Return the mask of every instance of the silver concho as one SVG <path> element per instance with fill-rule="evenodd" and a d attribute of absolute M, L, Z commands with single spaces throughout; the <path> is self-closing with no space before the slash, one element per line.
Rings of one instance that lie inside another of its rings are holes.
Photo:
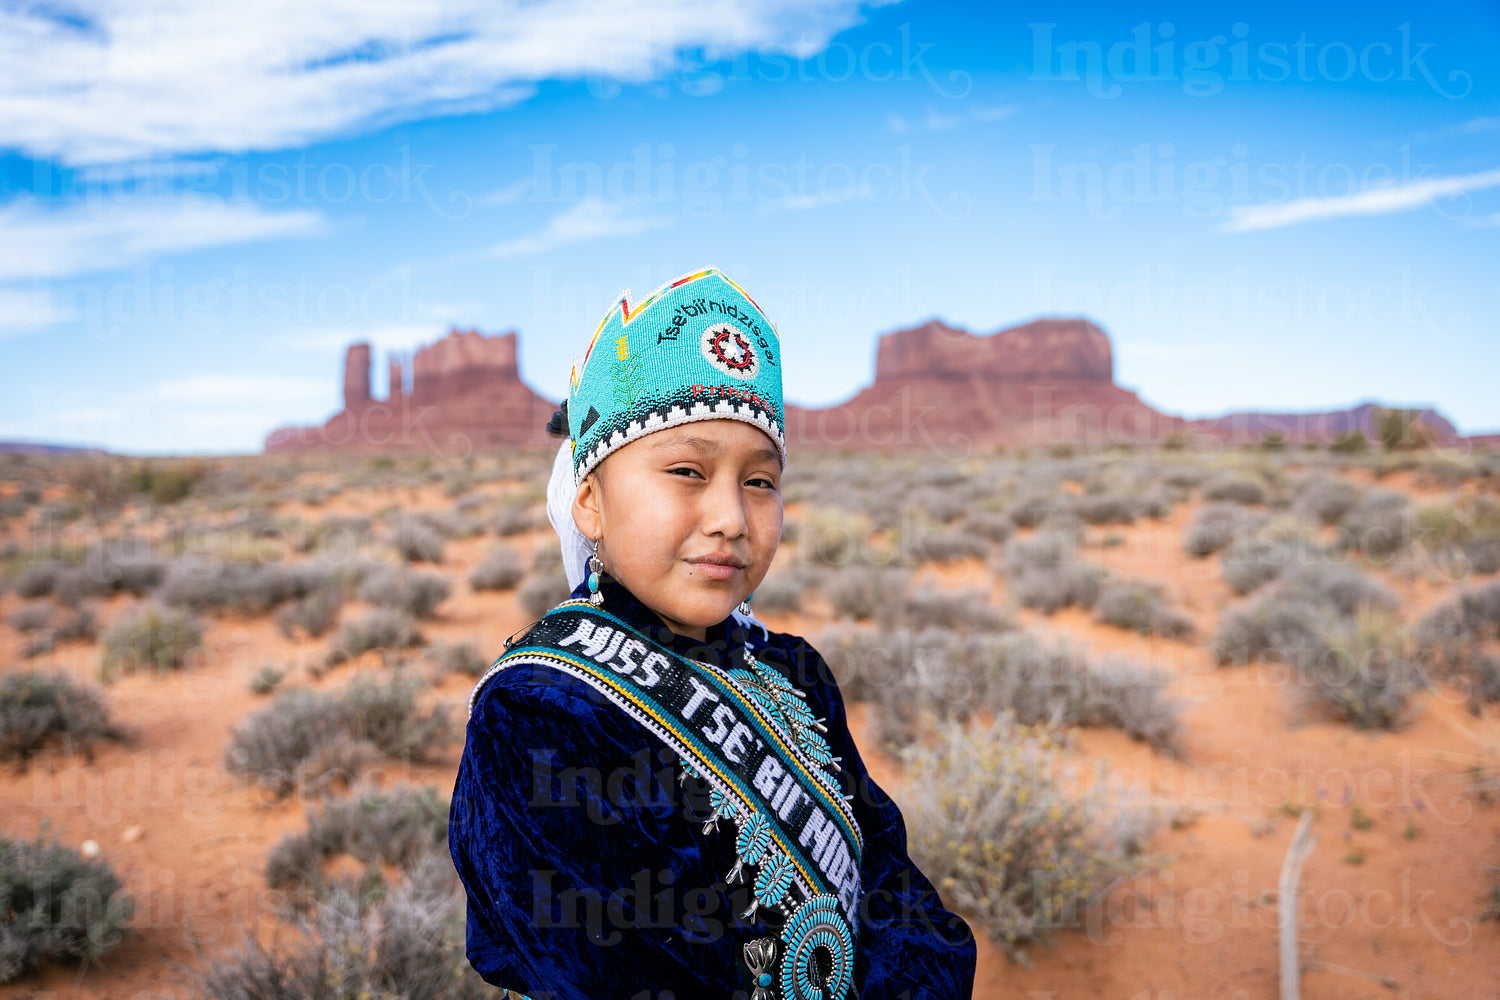
<path fill-rule="evenodd" d="M 780 992 L 783 1000 L 822 1000 L 826 997 L 844 998 L 852 983 L 854 945 L 850 926 L 840 911 L 836 897 L 824 893 L 809 897 L 788 919 L 781 932 L 782 951 L 780 974 Z"/>

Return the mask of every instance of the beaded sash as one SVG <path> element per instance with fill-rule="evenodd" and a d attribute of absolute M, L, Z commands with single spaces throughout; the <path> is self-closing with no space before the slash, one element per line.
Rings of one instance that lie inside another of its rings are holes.
<path fill-rule="evenodd" d="M 562 670 L 592 686 L 678 754 L 685 774 L 700 777 L 709 785 L 712 812 L 704 832 L 724 817 L 735 822 L 737 863 L 725 877 L 731 882 L 753 868 L 754 898 L 745 918 L 763 906 L 787 915 L 778 939 L 761 938 L 745 947 L 746 962 L 755 977 L 752 1000 L 844 998 L 852 986 L 862 837 L 850 805 L 832 772 L 838 768 L 802 695 L 784 676 L 747 655 L 745 666 L 720 669 L 690 660 L 660 645 L 616 617 L 581 600 L 569 600 L 549 612 L 477 682 L 469 701 L 469 711 L 481 687 L 499 670 L 526 662 Z"/>

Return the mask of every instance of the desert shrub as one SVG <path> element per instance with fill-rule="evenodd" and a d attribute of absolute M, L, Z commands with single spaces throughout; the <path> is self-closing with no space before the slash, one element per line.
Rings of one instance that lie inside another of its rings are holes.
<path fill-rule="evenodd" d="M 327 516 L 306 530 L 299 538 L 298 549 L 305 552 L 318 551 L 336 554 L 352 554 L 372 538 L 372 523 L 368 517 L 356 516 Z"/>
<path fill-rule="evenodd" d="M 560 540 L 555 536 L 541 540 L 533 551 L 531 564 L 533 572 L 540 573 L 556 570 L 560 572 L 563 568 Z"/>
<path fill-rule="evenodd" d="M 492 664 L 492 659 L 481 653 L 476 642 L 471 639 L 452 643 L 444 641 L 437 642 L 429 648 L 428 652 L 434 662 L 434 675 L 440 677 L 455 672 L 474 677 L 481 675 Z"/>
<path fill-rule="evenodd" d="M 395 567 L 387 567 L 371 574 L 358 589 L 358 597 L 362 601 L 403 612 L 415 618 L 428 619 L 434 617 L 437 606 L 451 593 L 451 583 L 441 574 L 416 571 Z"/>
<path fill-rule="evenodd" d="M 1152 582 L 1121 580 L 1104 584 L 1094 605 L 1094 617 L 1097 621 L 1136 631 L 1145 635 L 1155 634 L 1167 638 L 1184 638 L 1194 635 L 1195 626 L 1191 618 L 1178 609 L 1167 606 L 1164 586 Z"/>
<path fill-rule="evenodd" d="M 1161 474 L 1160 478 L 1163 485 L 1171 492 L 1185 497 L 1190 494 L 1192 490 L 1197 489 L 1208 476 L 1205 470 L 1192 466 L 1177 466 L 1168 469 Z"/>
<path fill-rule="evenodd" d="M 251 614 L 265 613 L 283 604 L 338 585 L 338 579 L 331 566 L 324 562 L 272 563 L 263 564 L 223 559 L 200 553 L 190 553 L 176 560 L 169 566 L 157 596 L 164 604 L 189 608 L 198 612 L 231 610 Z"/>
<path fill-rule="evenodd" d="M 951 590 L 924 584 L 899 597 L 892 616 L 902 625 L 912 628 L 970 629 L 988 632 L 999 632 L 1015 629 L 1018 624 L 1013 614 L 989 604 L 987 591 L 983 588 L 968 590 Z M 890 626 L 896 622 L 885 620 L 883 624 Z"/>
<path fill-rule="evenodd" d="M 415 698 L 423 682 L 397 675 L 383 681 L 361 676 L 337 693 L 294 688 L 276 694 L 270 704 L 235 726 L 224 752 L 229 771 L 248 776 L 280 798 L 300 788 L 323 789 L 338 781 L 348 782 L 380 755 L 407 760 L 420 760 L 449 743 L 455 734 L 445 705 L 438 705 L 425 714 L 418 709 Z"/>
<path fill-rule="evenodd" d="M 1011 579 L 1011 592 L 1015 600 L 1022 606 L 1035 609 L 1049 615 L 1062 608 L 1070 606 L 1091 607 L 1096 603 L 1108 574 L 1104 567 L 1081 561 L 1071 560 L 1058 566 L 1050 567 L 1026 567 Z"/>
<path fill-rule="evenodd" d="M 912 558 L 918 563 L 925 562 L 950 563 L 966 558 L 984 558 L 990 554 L 990 546 L 984 538 L 970 534 L 965 530 L 946 529 L 917 535 L 913 540 L 911 550 Z"/>
<path fill-rule="evenodd" d="M 370 650 L 383 649 L 400 649 L 421 645 L 424 640 L 413 618 L 403 610 L 376 606 L 357 619 L 345 622 L 334 637 L 326 659 L 329 664 L 337 664 Z"/>
<path fill-rule="evenodd" d="M 106 628 L 102 637 L 105 653 L 100 670 L 107 679 L 117 670 L 132 672 L 138 669 L 166 670 L 183 668 L 190 652 L 202 645 L 202 628 L 196 619 L 185 610 L 148 603 L 119 619 Z"/>
<path fill-rule="evenodd" d="M 1500 569 L 1500 502 L 1485 496 L 1464 496 L 1455 502 L 1427 504 L 1417 510 L 1415 516 L 1415 532 L 1425 550 L 1434 557 L 1449 565 L 1460 575 L 1466 570 L 1479 574 L 1488 574 Z"/>
<path fill-rule="evenodd" d="M 931 719 L 967 719 L 972 711 L 1013 712 L 1021 723 L 1115 727 L 1162 750 L 1175 750 L 1180 729 L 1179 704 L 1167 695 L 1168 676 L 1117 658 L 1095 665 L 1076 647 L 1065 642 L 1047 643 L 1027 633 L 961 635 L 942 629 L 922 629 L 831 631 L 820 641 L 846 700 L 872 703 L 882 742 L 898 747 L 916 742 Z"/>
<path fill-rule="evenodd" d="M 111 584 L 97 578 L 81 566 L 66 566 L 59 570 L 55 579 L 53 592 L 60 603 L 69 608 L 77 608 L 85 598 L 106 596 L 114 591 Z"/>
<path fill-rule="evenodd" d="M 1357 506 L 1360 494 L 1358 489 L 1344 479 L 1324 474 L 1306 477 L 1295 489 L 1292 506 L 1297 513 L 1325 524 L 1336 524 Z"/>
<path fill-rule="evenodd" d="M 1219 664 L 1248 663 L 1260 660 L 1282 663 L 1295 663 L 1303 656 L 1314 655 L 1322 648 L 1322 634 L 1334 616 L 1328 608 L 1300 599 L 1289 598 L 1282 593 L 1268 592 L 1254 599 L 1247 607 L 1235 610 L 1222 617 L 1210 644 L 1210 651 Z"/>
<path fill-rule="evenodd" d="M 91 642 L 97 637 L 97 622 L 94 610 L 87 606 L 66 611 L 52 622 L 51 638 L 58 641 L 86 641 Z"/>
<path fill-rule="evenodd" d="M 937 484 L 948 488 L 939 488 L 935 486 L 924 487 L 908 495 L 908 502 L 911 507 L 922 512 L 939 523 L 948 524 L 963 516 L 967 511 L 969 506 L 966 498 L 958 491 L 950 487 L 956 484 Z"/>
<path fill-rule="evenodd" d="M 518 602 L 524 611 L 534 618 L 540 618 L 549 610 L 569 597 L 572 592 L 560 568 L 546 572 L 535 574 L 524 583 L 517 592 Z"/>
<path fill-rule="evenodd" d="M 970 916 L 998 947 L 1024 961 L 1024 945 L 1046 942 L 1055 928 L 1082 926 L 1082 908 L 1102 897 L 1115 880 L 1154 869 L 1162 860 L 1146 854 L 1147 843 L 1161 823 L 1156 812 L 1121 792 L 1112 792 L 1101 761 L 1085 788 L 1078 766 L 1065 760 L 1059 740 L 1044 729 L 1020 725 L 1004 714 L 986 731 L 970 734 L 953 721 L 940 726 L 933 746 L 916 745 L 904 753 L 910 788 L 903 803 L 912 858 L 931 879 L 948 907 Z"/>
<path fill-rule="evenodd" d="M 1363 494 L 1355 508 L 1346 514 L 1339 526 L 1337 544 L 1343 551 L 1354 551 L 1372 560 L 1387 558 L 1404 550 L 1409 543 L 1413 532 L 1413 517 L 1409 502 L 1405 495 L 1397 491 L 1382 489 L 1370 489 Z"/>
<path fill-rule="evenodd" d="M 112 589 L 110 585 L 93 577 L 82 567 L 59 562 L 44 562 L 25 568 L 15 579 L 11 587 L 18 597 L 29 599 L 54 595 L 60 603 L 75 608 L 85 597 L 107 595 Z"/>
<path fill-rule="evenodd" d="M 11 612 L 6 619 L 7 626 L 21 632 L 29 632 L 46 628 L 52 617 L 54 607 L 49 601 L 37 600 L 22 605 Z"/>
<path fill-rule="evenodd" d="M 200 974 L 196 993 L 210 1000 L 364 1000 L 399 997 L 403 1000 L 483 1000 L 496 994 L 473 970 L 465 955 L 465 898 L 450 860 L 440 853 L 425 854 L 406 876 L 377 898 L 363 898 L 335 889 L 327 901 L 297 921 L 295 939 L 267 948 L 252 933 L 240 948 L 207 964 Z"/>
<path fill-rule="evenodd" d="M 1139 496 L 1104 493 L 1072 497 L 1070 509 L 1083 521 L 1090 524 L 1130 524 L 1154 507 Z"/>
<path fill-rule="evenodd" d="M 65 674 L 17 671 L 0 676 L 0 760 L 24 760 L 49 745 L 60 744 L 66 752 L 81 751 L 91 757 L 93 744 L 102 740 L 122 740 L 125 733 L 111 722 L 101 696 L 94 688 L 78 684 Z"/>
<path fill-rule="evenodd" d="M 11 588 L 18 597 L 25 599 L 32 599 L 46 596 L 52 594 L 58 573 L 64 567 L 57 563 L 42 563 L 25 568 L 12 580 Z"/>
<path fill-rule="evenodd" d="M 1049 525 L 1041 528 L 1028 537 L 1013 537 L 1003 545 L 1001 560 L 1002 571 L 1008 575 L 1015 575 L 1027 569 L 1037 568 L 1042 569 L 1059 567 L 1071 561 L 1076 553 L 1081 533 L 1068 525 Z"/>
<path fill-rule="evenodd" d="M 1208 501 L 1226 501 L 1248 505 L 1264 504 L 1267 500 L 1267 490 L 1263 479 L 1252 474 L 1227 472 L 1215 475 L 1202 485 L 1202 495 Z"/>
<path fill-rule="evenodd" d="M 1283 575 L 1285 590 L 1291 597 L 1327 606 L 1342 616 L 1354 617 L 1361 605 L 1368 605 L 1391 613 L 1399 607 L 1399 599 L 1395 592 L 1379 580 L 1351 566 L 1324 562 L 1308 562 L 1300 565 Z"/>
<path fill-rule="evenodd" d="M 1485 702 L 1500 700 L 1500 664 L 1483 649 L 1483 644 L 1500 637 L 1500 580 L 1477 588 L 1462 588 L 1455 594 L 1432 608 L 1419 622 L 1416 633 L 1416 646 L 1429 670 L 1437 676 L 1455 682 L 1467 688 L 1471 710 Z"/>
<path fill-rule="evenodd" d="M 265 695 L 271 693 L 288 675 L 289 669 L 269 664 L 263 664 L 252 677 L 248 685 L 250 690 L 257 695 Z"/>
<path fill-rule="evenodd" d="M 1411 696 L 1426 685 L 1426 677 L 1417 654 L 1404 628 L 1387 612 L 1365 606 L 1353 620 L 1340 619 L 1324 630 L 1319 648 L 1295 662 L 1297 677 L 1311 703 L 1360 729 L 1393 729 L 1404 721 Z"/>
<path fill-rule="evenodd" d="M 441 563 L 447 535 L 429 521 L 411 516 L 402 516 L 397 518 L 392 527 L 391 544 L 405 562 Z"/>
<path fill-rule="evenodd" d="M 969 515 L 961 525 L 961 530 L 971 536 L 1002 545 L 1014 534 L 1015 522 L 1005 515 L 986 511 L 980 511 Z"/>
<path fill-rule="evenodd" d="M 22 651 L 22 657 L 30 658 L 53 650 L 58 641 L 94 641 L 97 635 L 97 622 L 94 610 L 87 606 L 67 609 L 54 618 L 51 608 L 42 601 L 20 607 L 13 616 L 12 626 L 28 634 L 28 640 Z M 21 625 L 31 626 L 22 630 Z"/>
<path fill-rule="evenodd" d="M 1237 537 L 1220 556 L 1221 575 L 1237 594 L 1246 595 L 1275 579 L 1283 572 L 1297 565 L 1307 554 L 1307 547 L 1294 540 L 1274 537 L 1266 534 Z"/>
<path fill-rule="evenodd" d="M 492 549 L 467 578 L 473 590 L 506 590 L 515 588 L 526 575 L 526 567 L 518 551 L 510 545 L 498 545 Z"/>
<path fill-rule="evenodd" d="M 835 567 L 869 564 L 869 556 L 867 539 L 871 529 L 868 516 L 832 507 L 809 507 L 805 512 L 797 536 L 798 544 L 806 560 L 814 564 Z"/>
<path fill-rule="evenodd" d="M 84 554 L 83 569 L 91 579 L 99 582 L 111 591 L 124 591 L 143 596 L 163 582 L 167 564 L 157 556 L 152 544 L 144 538 L 125 537 L 103 541 L 91 546 Z"/>
<path fill-rule="evenodd" d="M 1068 506 L 1067 497 L 1059 492 L 1030 492 L 1006 509 L 1006 513 L 1016 527 L 1023 528 L 1037 527 L 1049 518 L 1066 510 Z"/>
<path fill-rule="evenodd" d="M 77 852 L 52 840 L 45 828 L 31 841 L 0 836 L 0 983 L 11 982 L 37 971 L 44 962 L 92 962 L 121 943 L 135 905 L 108 864 L 101 860 L 84 858 Z"/>
<path fill-rule="evenodd" d="M 346 887 L 355 894 L 367 893 L 371 888 L 384 888 L 379 866 L 389 865 L 408 870 L 424 857 L 446 847 L 448 803 L 431 787 L 399 786 L 389 793 L 371 790 L 358 795 L 331 800 L 318 807 L 308 807 L 306 832 L 286 836 L 272 851 L 265 866 L 267 887 L 287 893 L 294 906 L 305 908 L 315 899 L 326 898 L 329 888 L 324 866 L 339 856 L 348 856 L 364 864 L 369 872 L 360 884 Z"/>
<path fill-rule="evenodd" d="M 495 533 L 503 538 L 525 533 L 538 527 L 538 517 L 533 511 L 530 503 L 519 502 L 505 505 L 495 515 L 492 522 Z"/>
<path fill-rule="evenodd" d="M 797 568 L 770 574 L 764 579 L 753 595 L 751 603 L 753 609 L 771 614 L 793 613 L 803 610 L 805 593 L 816 584 L 816 573 Z"/>
<path fill-rule="evenodd" d="M 831 574 L 822 588 L 837 615 L 848 618 L 889 620 L 897 613 L 909 583 L 910 573 L 903 569 L 891 567 L 882 568 L 856 567 Z"/>
<path fill-rule="evenodd" d="M 281 632 L 291 640 L 299 629 L 309 637 L 318 637 L 326 633 L 337 622 L 343 601 L 343 589 L 338 583 L 321 588 L 278 609 L 274 619 Z"/>
<path fill-rule="evenodd" d="M 1239 531 L 1252 525 L 1253 517 L 1242 505 L 1221 501 L 1206 504 L 1198 510 L 1184 532 L 1184 546 L 1190 555 L 1202 558 L 1219 551 L 1229 545 Z"/>

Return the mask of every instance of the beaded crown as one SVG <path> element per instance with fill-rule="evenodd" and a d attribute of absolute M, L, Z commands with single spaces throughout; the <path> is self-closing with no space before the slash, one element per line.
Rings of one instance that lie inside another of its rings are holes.
<path fill-rule="evenodd" d="M 576 483 L 612 452 L 649 433 L 685 423 L 710 419 L 736 419 L 755 425 L 774 441 L 783 464 L 786 458 L 779 340 L 774 327 L 744 290 L 712 266 L 686 275 L 661 286 L 641 303 L 632 305 L 628 289 L 603 317 L 582 360 L 575 360 L 570 377 L 567 412 Z"/>

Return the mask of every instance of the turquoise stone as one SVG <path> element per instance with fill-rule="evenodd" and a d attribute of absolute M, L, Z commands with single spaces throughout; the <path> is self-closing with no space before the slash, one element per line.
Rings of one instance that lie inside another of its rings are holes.
<path fill-rule="evenodd" d="M 757 982 L 760 987 L 769 987 L 773 981 L 772 976 L 768 973 L 761 973 L 758 978 Z"/>

